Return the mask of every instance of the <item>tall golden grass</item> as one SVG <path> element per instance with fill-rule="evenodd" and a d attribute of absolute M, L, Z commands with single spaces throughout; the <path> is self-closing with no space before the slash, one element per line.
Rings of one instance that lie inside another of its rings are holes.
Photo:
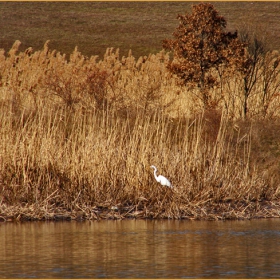
<path fill-rule="evenodd" d="M 204 112 L 201 102 L 195 95 L 178 86 L 174 77 L 164 68 L 170 56 L 163 52 L 136 60 L 132 55 L 120 58 L 117 50 L 108 49 L 102 59 L 84 57 L 76 48 L 69 59 L 55 51 L 51 51 L 46 43 L 43 50 L 35 52 L 29 49 L 22 53 L 16 53 L 20 42 L 17 41 L 7 55 L 0 53 L 1 88 L 0 113 L 1 124 L 0 131 L 0 170 L 0 216 L 1 220 L 18 219 L 35 219 L 82 218 L 91 219 L 114 218 L 166 218 L 213 219 L 244 218 L 261 216 L 279 216 L 279 211 L 274 206 L 280 190 L 278 184 L 270 184 L 264 179 L 260 170 L 250 162 L 251 140 L 250 128 L 244 133 L 233 121 L 238 108 L 235 102 L 231 112 L 217 108 Z M 161 172 L 170 179 L 175 188 L 169 189 L 157 184 L 153 177 L 151 164 L 156 165 Z M 266 214 L 267 205 L 261 202 L 270 200 L 270 212 Z M 225 97 L 222 102 L 232 102 Z"/>

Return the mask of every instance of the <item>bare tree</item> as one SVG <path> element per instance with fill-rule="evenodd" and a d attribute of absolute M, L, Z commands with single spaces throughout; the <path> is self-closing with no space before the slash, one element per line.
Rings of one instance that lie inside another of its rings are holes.
<path fill-rule="evenodd" d="M 261 97 L 262 103 L 262 115 L 264 118 L 270 115 L 274 116 L 272 115 L 276 112 L 272 111 L 269 115 L 269 110 L 271 105 L 272 106 L 275 99 L 279 98 L 280 92 L 280 56 L 278 52 L 276 51 L 270 51 L 265 55 L 263 68 L 262 89 L 262 99 Z M 279 104 L 277 109 L 279 110 Z"/>
<path fill-rule="evenodd" d="M 262 74 L 262 68 L 263 60 L 265 53 L 265 49 L 264 42 L 257 38 L 256 34 L 251 33 L 242 31 L 240 34 L 240 37 L 242 42 L 246 43 L 248 51 L 247 54 L 247 59 L 242 62 L 244 62 L 240 70 L 242 74 L 243 80 L 243 117 L 246 118 L 248 111 L 248 101 L 249 97 L 253 94 L 253 90 L 258 81 L 259 81 Z"/>
<path fill-rule="evenodd" d="M 248 99 L 255 94 L 260 94 L 259 98 L 261 99 L 261 112 L 263 117 L 267 117 L 269 108 L 275 99 L 279 97 L 280 83 L 280 59 L 278 51 L 272 51 L 268 46 L 268 41 L 265 35 L 259 31 L 259 32 L 250 26 L 246 26 L 241 29 L 240 36 L 242 42 L 246 43 L 248 49 L 246 63 L 244 63 L 240 70 L 241 70 L 243 81 L 243 115 L 246 119 L 249 110 Z"/>

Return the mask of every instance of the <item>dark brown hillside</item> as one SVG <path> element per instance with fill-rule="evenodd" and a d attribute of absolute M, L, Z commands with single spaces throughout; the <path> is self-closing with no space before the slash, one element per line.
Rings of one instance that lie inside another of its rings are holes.
<path fill-rule="evenodd" d="M 0 47 L 9 50 L 14 42 L 19 39 L 22 43 L 22 50 L 31 46 L 35 49 L 41 49 L 46 40 L 51 40 L 50 47 L 58 50 L 63 53 L 71 53 L 76 45 L 84 55 L 103 55 L 107 47 L 120 48 L 122 54 L 126 55 L 131 48 L 134 56 L 146 55 L 157 52 L 162 48 L 162 40 L 170 36 L 178 24 L 176 16 L 186 12 L 194 2 L 106 2 L 101 1 L 97 2 L 0 2 Z M 213 2 L 216 9 L 226 18 L 229 29 L 239 29 L 241 25 L 251 25 L 268 33 L 268 41 L 272 48 L 279 49 L 280 45 L 280 27 L 279 22 L 280 2 Z"/>

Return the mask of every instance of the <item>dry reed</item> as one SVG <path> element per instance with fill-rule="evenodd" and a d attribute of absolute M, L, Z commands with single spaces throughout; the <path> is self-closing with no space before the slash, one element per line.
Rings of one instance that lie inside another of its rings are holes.
<path fill-rule="evenodd" d="M 278 205 L 275 201 L 279 196 L 279 184 L 269 184 L 255 167 L 250 164 L 251 136 L 250 129 L 243 133 L 232 121 L 227 110 L 200 111 L 201 104 L 194 94 L 186 95 L 185 90 L 177 85 L 175 79 L 166 71 L 165 65 L 170 56 L 163 52 L 136 60 L 131 56 L 119 58 L 118 52 L 108 49 L 101 61 L 96 57 L 86 58 L 75 49 L 69 60 L 58 52 L 49 50 L 47 42 L 42 51 L 32 52 L 31 48 L 22 53 L 16 54 L 20 42 L 16 42 L 7 57 L 1 52 L 1 83 L 0 174 L 0 220 L 51 219 L 101 219 L 144 218 L 229 219 L 279 216 Z M 161 172 L 169 178 L 174 186 L 174 190 L 162 187 L 154 181 L 150 164 L 156 165 Z"/>

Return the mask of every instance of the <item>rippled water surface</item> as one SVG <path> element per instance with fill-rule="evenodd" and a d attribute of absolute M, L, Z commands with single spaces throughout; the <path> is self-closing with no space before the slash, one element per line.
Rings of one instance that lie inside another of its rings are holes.
<path fill-rule="evenodd" d="M 42 222 L 20 223 L 0 223 L 0 278 L 280 278 L 280 219 L 267 220 L 214 222 L 184 221 L 171 221 L 167 220 L 155 221 L 132 220 L 124 221 L 74 222 Z"/>

